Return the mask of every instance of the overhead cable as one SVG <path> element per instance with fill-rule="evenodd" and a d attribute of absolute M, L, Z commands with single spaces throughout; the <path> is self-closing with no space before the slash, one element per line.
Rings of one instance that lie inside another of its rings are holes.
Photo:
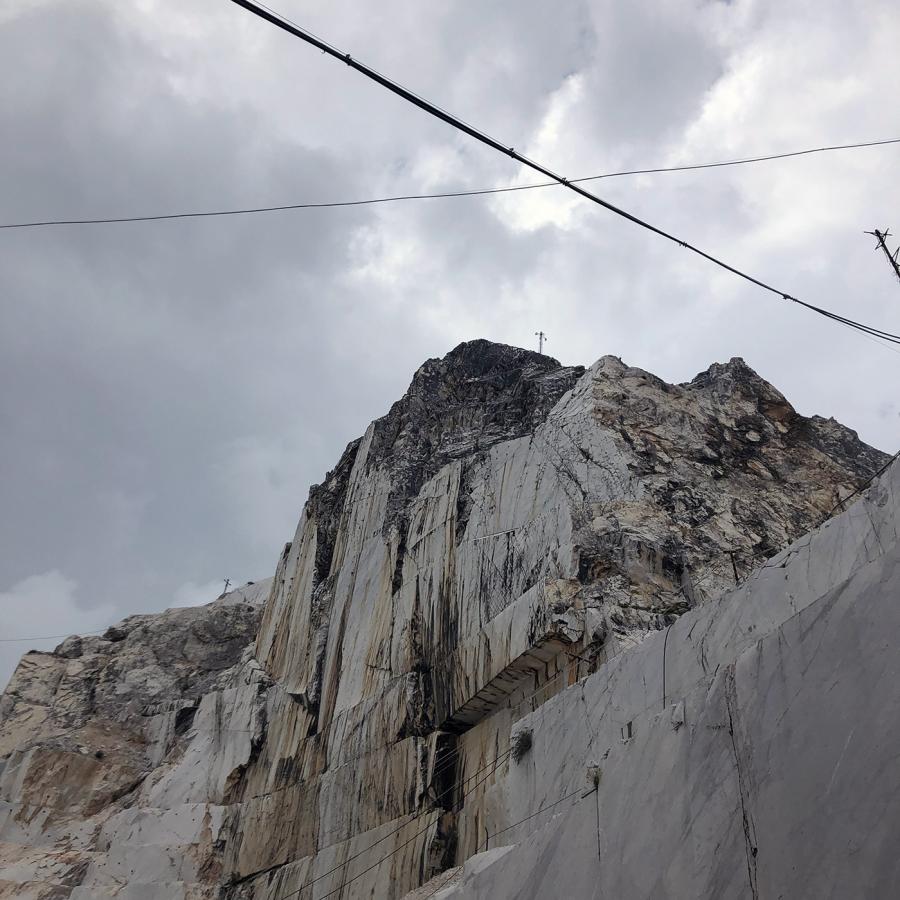
<path fill-rule="evenodd" d="M 407 822 L 401 824 L 365 848 L 351 855 L 343 862 L 322 874 L 304 883 L 297 889 L 284 895 L 283 900 L 300 894 L 308 887 L 344 868 L 353 860 L 365 854 L 379 843 L 396 834 L 413 822 L 434 812 L 442 813 L 445 811 L 437 807 L 431 807 L 415 815 Z M 464 792 L 460 798 L 460 803 L 473 793 L 500 768 L 510 754 L 508 750 L 500 754 L 466 779 L 453 785 L 436 799 L 439 799 L 489 769 L 473 786 Z M 418 830 L 407 840 L 389 852 L 375 863 L 342 883 L 340 887 L 324 895 L 321 900 L 343 889 L 345 885 L 356 880 L 401 850 L 431 828 L 436 823 L 432 821 L 423 828 Z"/>
<path fill-rule="evenodd" d="M 900 335 L 878 329 L 836 314 L 805 302 L 729 264 L 694 245 L 656 226 L 586 190 L 579 185 L 520 153 L 385 76 L 269 9 L 247 0 L 230 0 L 248 11 L 344 63 L 403 99 L 478 141 L 536 171 L 611 212 L 696 254 L 717 266 L 787 301 L 795 303 L 846 326 L 890 343 L 900 344 Z"/>
<path fill-rule="evenodd" d="M 0 638 L 0 643 L 13 642 L 23 642 L 40 641 L 62 639 L 74 636 L 82 637 L 102 634 L 112 625 L 105 628 L 91 631 L 76 632 L 71 632 L 67 634 L 61 634 L 45 636 L 20 637 L 12 638 Z"/>
<path fill-rule="evenodd" d="M 0 229 L 19 229 L 40 227 L 132 223 L 136 222 L 231 216 L 311 209 L 323 209 L 361 206 L 406 201 L 468 197 L 517 192 L 561 186 L 557 181 L 542 182 L 513 186 L 429 193 L 405 194 L 355 200 L 312 202 L 256 207 L 100 218 L 54 219 L 0 224 Z M 682 172 L 743 165 L 827 152 L 866 148 L 900 143 L 900 138 L 819 147 L 781 153 L 712 162 L 616 171 L 570 179 L 569 183 L 582 183 L 605 179 L 639 175 Z"/>
<path fill-rule="evenodd" d="M 581 795 L 582 799 L 596 792 L 598 788 L 594 788 L 586 794 L 583 788 L 579 788 L 552 802 L 543 805 L 530 814 L 498 831 L 491 834 L 480 844 L 476 848 L 474 855 L 478 854 L 488 847 L 489 840 L 514 828 L 550 809 L 555 807 L 577 795 Z M 429 900 L 451 880 L 451 875 L 438 882 L 432 891 L 421 900 Z M 433 877 L 438 879 L 448 871 L 455 871 L 451 869 Z"/>
<path fill-rule="evenodd" d="M 893 455 L 876 471 L 858 487 L 851 493 L 838 501 L 826 515 L 823 520 L 823 524 L 839 509 L 843 509 L 844 505 L 851 499 L 864 491 L 900 457 L 900 450 Z"/>

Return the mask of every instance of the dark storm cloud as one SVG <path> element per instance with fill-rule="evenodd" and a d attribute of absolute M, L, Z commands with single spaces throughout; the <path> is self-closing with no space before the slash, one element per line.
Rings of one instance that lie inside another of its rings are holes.
<path fill-rule="evenodd" d="M 89 608 L 104 604 L 121 610 L 169 604 L 174 587 L 190 579 L 253 573 L 278 549 L 270 539 L 263 553 L 246 532 L 267 531 L 265 521 L 239 530 L 223 472 L 244 476 L 247 436 L 277 434 L 282 416 L 323 423 L 329 414 L 323 394 L 301 390 L 305 380 L 329 376 L 329 346 L 339 337 L 341 315 L 325 326 L 335 298 L 330 286 L 347 267 L 348 233 L 369 217 L 364 211 L 319 218 L 278 216 L 4 233 L 2 244 L 2 421 L 3 479 L 2 588 L 57 568 L 76 581 L 73 601 Z M 187 104 L 168 87 L 164 53 L 119 30 L 107 9 L 78 4 L 27 11 L 0 30 L 0 57 L 23 59 L 13 84 L 7 78 L 0 130 L 17 138 L 3 147 L 4 219 L 131 210 L 135 203 L 161 210 L 230 205 L 287 195 L 312 198 L 335 184 L 357 193 L 353 169 L 336 158 L 279 137 L 251 108 Z M 286 484 L 294 508 L 345 437 L 347 425 L 335 417 L 336 434 L 315 447 L 310 462 L 292 461 L 301 483 Z M 52 622 L 36 616 L 30 629 L 9 627 L 9 633 L 57 631 Z M 53 48 L 45 49 L 52 12 Z"/>
<path fill-rule="evenodd" d="M 477 335 L 527 345 L 538 327 L 550 333 L 549 350 L 567 362 L 586 362 L 610 352 L 674 380 L 689 378 L 715 360 L 743 354 L 807 413 L 833 414 L 888 449 L 896 445 L 896 356 L 731 280 L 697 260 L 556 189 L 501 197 L 188 221 L 0 232 L 0 547 L 0 590 L 5 636 L 87 630 L 129 612 L 209 599 L 220 580 L 265 577 L 290 534 L 310 483 L 320 480 L 345 445 L 402 392 L 419 363 Z M 0 13 L 0 220 L 109 216 L 356 198 L 532 181 L 509 163 L 228 3 L 16 1 Z M 539 2 L 304 4 L 285 0 L 282 11 L 472 122 L 574 176 L 616 168 L 707 159 L 900 134 L 900 114 L 874 99 L 870 85 L 896 81 L 898 25 L 889 2 L 867 2 L 864 13 L 831 3 L 577 2 L 565 8 Z M 897 329 L 895 288 L 859 234 L 898 209 L 893 150 L 770 167 L 598 182 L 601 194 L 821 304 Z M 0 644 L 0 681 L 24 646 Z"/>

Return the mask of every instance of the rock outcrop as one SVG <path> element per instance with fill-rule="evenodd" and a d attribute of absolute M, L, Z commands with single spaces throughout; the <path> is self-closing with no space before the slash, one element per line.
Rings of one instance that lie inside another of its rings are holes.
<path fill-rule="evenodd" d="M 224 898 L 252 900 L 421 896 L 594 896 L 565 867 L 578 864 L 586 885 L 596 885 L 598 810 L 572 793 L 590 790 L 600 798 L 600 856 L 614 860 L 619 876 L 606 871 L 603 896 L 751 896 L 714 848 L 720 828 L 727 852 L 752 845 L 751 886 L 756 891 L 762 865 L 750 799 L 772 770 L 743 757 L 773 744 L 772 721 L 741 666 L 751 642 L 789 638 L 792 619 L 896 544 L 895 466 L 882 480 L 881 493 L 841 512 L 845 500 L 889 460 L 835 421 L 800 416 L 781 394 L 736 358 L 677 386 L 607 356 L 586 371 L 522 350 L 475 340 L 419 368 L 406 395 L 347 449 L 324 483 L 312 489 L 293 540 L 283 551 L 263 608 L 225 598 L 203 608 L 128 619 L 101 638 L 69 638 L 52 654 L 27 654 L 0 705 L 0 895 L 35 897 Z M 659 815 L 660 844 L 689 840 L 691 862 L 671 870 L 638 862 L 655 857 L 647 834 L 655 806 L 666 807 L 668 793 L 679 814 Z M 542 893 L 517 881 L 540 857 L 568 889 Z M 696 806 L 703 830 L 688 826 L 691 799 L 731 788 L 736 771 L 743 811 L 732 821 L 734 796 Z M 567 850 L 547 826 L 551 799 L 566 818 Z M 797 717 L 797 741 L 815 742 L 824 724 Z M 770 678 L 800 679 L 801 658 L 779 668 L 770 660 Z M 627 809 L 630 790 L 646 808 Z M 844 670 L 847 690 L 864 685 Z"/>

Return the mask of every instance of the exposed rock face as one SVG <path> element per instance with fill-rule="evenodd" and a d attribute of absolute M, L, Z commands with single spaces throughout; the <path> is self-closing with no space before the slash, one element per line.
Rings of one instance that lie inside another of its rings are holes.
<path fill-rule="evenodd" d="M 591 753 L 572 739 L 572 761 L 548 759 L 577 708 L 590 734 L 618 733 L 599 688 L 611 671 L 629 672 L 625 691 L 647 690 L 649 651 L 683 612 L 705 624 L 716 614 L 722 645 L 701 641 L 701 657 L 735 661 L 724 649 L 748 599 L 748 585 L 708 605 L 810 529 L 888 460 L 835 421 L 803 417 L 740 360 L 713 366 L 686 385 L 673 385 L 607 356 L 586 371 L 525 351 L 476 340 L 420 367 L 405 397 L 348 447 L 335 470 L 311 492 L 294 539 L 284 550 L 262 614 L 241 602 L 129 619 L 104 638 L 70 638 L 52 654 L 28 654 L 14 677 L 0 710 L 0 754 L 9 754 L 0 779 L 0 880 L 35 897 L 213 897 L 249 898 L 398 897 L 482 851 L 487 836 L 504 832 L 500 846 L 522 841 L 530 830 L 509 826 L 549 797 L 548 784 L 583 782 Z M 779 583 L 757 628 L 770 633 L 798 600 Z M 676 733 L 687 734 L 694 686 L 673 673 L 672 694 L 683 704 Z M 507 856 L 488 856 L 462 872 L 467 885 L 480 867 L 498 878 Z M 541 764 L 529 783 L 515 774 L 538 758 Z M 705 778 L 701 753 L 693 779 Z"/>
<path fill-rule="evenodd" d="M 898 670 L 897 635 L 900 629 L 900 463 L 895 462 L 861 501 L 771 559 L 739 587 L 694 610 L 519 720 L 511 732 L 532 734 L 530 749 L 519 759 L 500 757 L 480 802 L 481 852 L 407 898 L 626 898 L 884 898 L 900 896 L 900 859 L 894 848 L 900 821 L 896 751 L 900 737 Z M 491 727 L 488 719 L 473 730 Z"/>

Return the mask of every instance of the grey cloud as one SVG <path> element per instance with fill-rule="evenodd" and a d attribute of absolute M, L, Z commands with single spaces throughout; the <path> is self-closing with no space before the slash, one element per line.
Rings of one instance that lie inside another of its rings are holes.
<path fill-rule="evenodd" d="M 622 4 L 609 0 L 592 5 L 596 45 L 592 63 L 587 69 L 585 109 L 591 112 L 587 125 L 599 143 L 635 147 L 641 152 L 653 152 L 696 112 L 707 91 L 723 71 L 723 58 L 712 37 L 702 4 L 658 2 L 641 2 Z"/>
<path fill-rule="evenodd" d="M 587 203 L 568 208 L 559 192 L 546 191 L 537 227 L 523 227 L 522 211 L 535 194 L 496 201 L 474 199 L 179 222 L 0 232 L 0 579 L 6 634 L 29 633 L 41 624 L 32 595 L 43 585 L 66 628 L 94 627 L 93 612 L 117 615 L 165 606 L 218 578 L 253 579 L 270 574 L 282 542 L 289 538 L 309 484 L 320 480 L 345 445 L 402 393 L 420 362 L 476 335 L 529 346 L 538 327 L 550 333 L 549 352 L 573 364 L 612 352 L 672 380 L 688 379 L 714 360 L 742 354 L 804 411 L 836 416 L 887 450 L 896 446 L 895 355 L 755 291 Z M 426 189 L 506 183 L 517 173 L 511 165 L 232 6 L 209 0 L 191 6 L 48 0 L 7 11 L 0 25 L 0 131 L 0 220 L 103 215 L 354 198 L 421 190 L 420 172 L 436 171 Z M 544 3 L 421 4 L 392 0 L 375 8 L 352 4 L 282 5 L 283 11 L 500 137 L 525 146 L 534 140 L 568 76 L 579 75 L 584 86 L 549 154 L 576 176 L 614 165 L 643 167 L 686 151 L 704 158 L 822 142 L 900 134 L 900 113 L 860 102 L 852 80 L 897 71 L 887 3 L 869 2 L 858 16 L 838 2 L 816 5 L 804 46 L 785 46 L 776 38 L 810 11 L 785 11 L 782 4 L 574 3 L 564 11 Z M 900 200 L 886 149 L 853 159 L 597 183 L 603 195 L 817 302 L 897 329 L 895 290 L 868 247 L 852 250 L 862 228 L 889 221 Z M 842 54 L 829 83 L 819 83 L 818 66 L 833 48 Z M 793 73 L 770 85 L 765 72 Z"/>

